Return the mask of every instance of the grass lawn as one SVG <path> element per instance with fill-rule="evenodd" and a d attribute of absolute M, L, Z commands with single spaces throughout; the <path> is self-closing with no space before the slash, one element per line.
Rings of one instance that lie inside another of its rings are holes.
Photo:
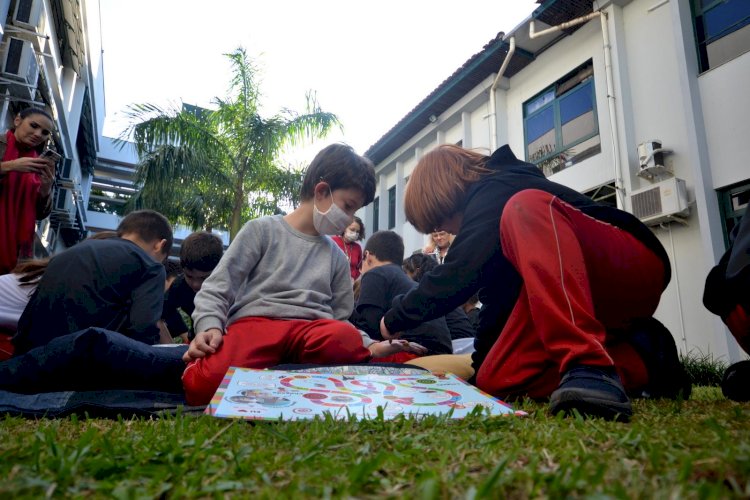
<path fill-rule="evenodd" d="M 606 496 L 621 497 L 750 497 L 750 404 L 735 403 L 723 398 L 718 387 L 699 387 L 690 401 L 635 401 L 633 422 L 626 424 L 548 416 L 545 405 L 527 402 L 515 406 L 530 413 L 529 418 L 472 416 L 461 421 L 438 418 L 336 422 L 331 420 L 257 424 L 206 417 L 179 416 L 156 420 L 106 420 L 94 419 L 30 420 L 3 418 L 0 428 L 0 497 L 87 496 L 124 498 L 197 496 L 201 497 L 248 496 L 257 497 L 409 497 L 430 498 Z"/>

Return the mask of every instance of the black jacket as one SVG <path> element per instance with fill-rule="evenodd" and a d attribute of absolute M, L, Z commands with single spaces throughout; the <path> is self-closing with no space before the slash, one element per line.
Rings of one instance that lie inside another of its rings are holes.
<path fill-rule="evenodd" d="M 136 340 L 149 344 L 157 344 L 159 337 L 157 322 L 161 317 L 164 296 L 165 274 L 164 266 L 154 260 L 143 250 L 133 242 L 118 238 L 103 240 L 86 240 L 53 257 L 19 320 L 17 333 L 13 340 L 17 355 L 46 344 L 52 339 L 91 327 L 98 327 L 119 332 Z"/>
<path fill-rule="evenodd" d="M 361 276 L 360 296 L 357 301 L 351 320 L 356 327 L 364 331 L 374 340 L 383 341 L 380 332 L 380 320 L 392 303 L 393 297 L 403 294 L 416 287 L 416 283 L 407 276 L 399 265 L 390 263 L 385 265 L 373 268 Z M 416 323 L 410 328 L 405 330 L 401 338 L 409 341 L 418 343 L 428 349 L 428 354 L 452 354 L 451 336 L 445 318 L 438 317 Z"/>
<path fill-rule="evenodd" d="M 191 338 L 195 336 L 192 330 L 192 325 L 188 326 L 183 319 L 179 311 L 180 309 L 190 317 L 195 309 L 194 302 L 196 293 L 192 289 L 185 280 L 184 275 L 180 274 L 175 280 L 165 294 L 162 318 L 165 322 L 171 335 L 175 337 L 184 333 L 188 333 Z"/>
<path fill-rule="evenodd" d="M 707 309 L 723 318 L 727 316 L 738 304 L 750 312 L 750 215 L 746 212 L 739 224 L 735 227 L 730 236 L 730 247 L 721 258 L 719 262 L 709 273 L 707 277 L 704 290 L 703 301 Z"/>
<path fill-rule="evenodd" d="M 469 188 L 463 210 L 463 222 L 459 233 L 454 240 L 443 264 L 424 276 L 417 287 L 409 293 L 394 300 L 392 309 L 385 314 L 385 323 L 390 332 L 402 331 L 419 322 L 442 315 L 463 303 L 479 290 L 479 299 L 483 303 L 475 345 L 474 366 L 478 367 L 500 334 L 516 302 L 522 282 L 521 277 L 501 252 L 499 224 L 505 205 L 512 196 L 527 189 L 535 189 L 550 193 L 592 217 L 611 224 L 631 233 L 659 256 L 665 267 L 664 288 L 670 280 L 671 272 L 668 256 L 656 236 L 632 214 L 596 202 L 581 193 L 547 179 L 535 165 L 517 160 L 506 144 L 492 154 L 486 166 L 494 172 Z"/>

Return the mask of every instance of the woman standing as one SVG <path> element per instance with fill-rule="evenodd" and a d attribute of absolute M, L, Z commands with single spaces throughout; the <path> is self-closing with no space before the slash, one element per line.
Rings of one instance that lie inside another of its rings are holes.
<path fill-rule="evenodd" d="M 347 257 L 349 262 L 352 282 L 360 276 L 360 266 L 362 259 L 362 248 L 358 242 L 365 238 L 365 228 L 363 222 L 359 217 L 355 216 L 353 221 L 344 231 L 341 235 L 332 236 L 333 241 L 340 247 Z"/>
<path fill-rule="evenodd" d="M 55 161 L 51 158 L 43 158 L 39 156 L 50 137 L 53 129 L 53 121 L 50 115 L 41 109 L 27 108 L 20 112 L 14 119 L 14 128 L 8 131 L 4 137 L 0 137 L 0 151 L 2 155 L 0 163 L 0 274 L 6 274 L 14 268 L 19 258 L 28 258 L 32 256 L 35 226 L 35 221 L 46 217 L 51 209 L 51 195 L 55 172 Z"/>
<path fill-rule="evenodd" d="M 431 251 L 425 252 L 433 256 L 438 263 L 439 264 L 443 264 L 449 248 L 454 238 L 454 235 L 445 231 L 433 231 L 430 236 L 434 246 Z"/>

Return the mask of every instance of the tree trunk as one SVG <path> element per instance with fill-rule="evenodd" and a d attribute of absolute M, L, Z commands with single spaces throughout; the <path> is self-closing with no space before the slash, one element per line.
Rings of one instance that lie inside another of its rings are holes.
<path fill-rule="evenodd" d="M 235 184 L 235 188 L 232 212 L 230 223 L 230 242 L 233 240 L 240 230 L 242 225 L 242 220 L 241 220 L 244 197 L 244 188 L 243 184 L 244 176 L 244 172 L 240 171 Z"/>

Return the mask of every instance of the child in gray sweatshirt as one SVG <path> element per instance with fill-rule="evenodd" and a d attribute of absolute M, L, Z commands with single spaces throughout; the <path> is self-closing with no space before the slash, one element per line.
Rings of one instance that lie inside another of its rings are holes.
<path fill-rule="evenodd" d="M 325 148 L 313 159 L 304 177 L 299 207 L 289 214 L 266 217 L 249 221 L 241 230 L 196 296 L 193 317 L 196 335 L 184 357 L 188 365 L 182 377 L 188 403 L 196 405 L 208 403 L 229 367 L 266 368 L 282 363 L 304 363 L 327 364 L 364 362 L 372 357 L 357 329 L 347 321 L 353 307 L 352 286 L 346 257 L 326 235 L 340 234 L 351 222 L 356 211 L 373 200 L 376 185 L 373 164 L 348 146 L 335 144 Z"/>

